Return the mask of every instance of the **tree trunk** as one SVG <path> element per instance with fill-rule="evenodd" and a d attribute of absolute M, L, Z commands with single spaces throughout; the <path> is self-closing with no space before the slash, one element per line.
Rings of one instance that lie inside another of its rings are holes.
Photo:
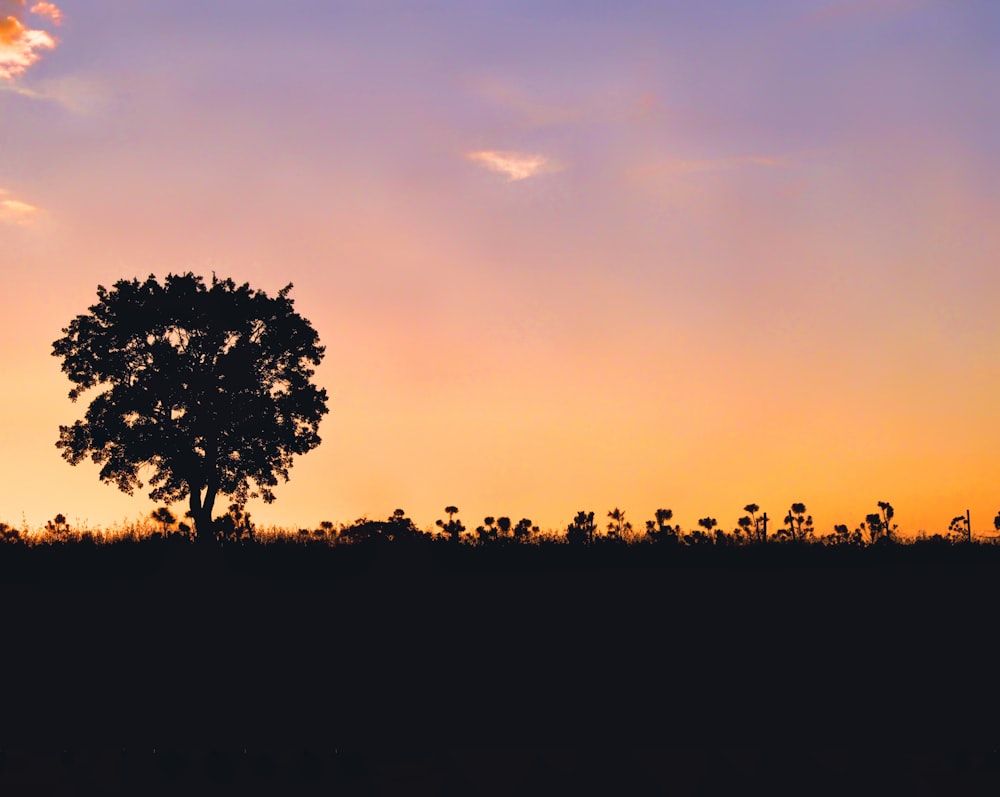
<path fill-rule="evenodd" d="M 189 489 L 189 506 L 191 515 L 195 525 L 195 534 L 197 542 L 204 544 L 212 543 L 215 538 L 212 515 L 216 493 L 212 488 L 208 488 L 203 502 L 201 494 L 201 488 L 192 484 Z"/>

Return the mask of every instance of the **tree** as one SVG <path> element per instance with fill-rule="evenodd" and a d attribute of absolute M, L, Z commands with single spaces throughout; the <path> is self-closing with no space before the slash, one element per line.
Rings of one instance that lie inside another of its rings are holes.
<path fill-rule="evenodd" d="M 740 540 L 740 535 L 744 535 L 748 541 L 752 541 L 756 539 L 756 536 L 752 529 L 752 518 L 749 516 L 741 516 L 737 522 L 737 527 L 733 532 L 735 538 Z"/>
<path fill-rule="evenodd" d="M 867 523 L 867 528 L 870 538 L 869 540 L 872 545 L 883 535 L 884 529 L 884 525 L 882 517 L 879 513 L 870 513 L 866 515 L 865 523 L 860 524 L 860 528 L 863 532 Z"/>
<path fill-rule="evenodd" d="M 150 516 L 152 520 L 162 525 L 162 534 L 165 536 L 168 532 L 169 527 L 176 523 L 176 518 L 170 510 L 166 507 L 160 507 L 152 512 Z"/>
<path fill-rule="evenodd" d="M 498 527 L 496 524 L 496 519 L 492 516 L 485 517 L 482 525 L 476 527 L 477 534 L 481 543 L 496 541 L 498 537 Z"/>
<path fill-rule="evenodd" d="M 61 427 L 58 445 L 64 458 L 74 466 L 88 457 L 101 466 L 100 479 L 131 495 L 149 471 L 150 499 L 170 503 L 187 498 L 199 541 L 214 538 L 212 513 L 217 496 L 228 495 L 239 508 L 254 496 L 271 503 L 279 478 L 287 481 L 293 457 L 319 446 L 318 423 L 327 410 L 327 393 L 310 382 L 325 352 L 312 325 L 294 311 L 290 284 L 273 296 L 213 275 L 210 286 L 191 272 L 179 275 L 168 274 L 162 286 L 153 275 L 144 280 L 118 280 L 111 290 L 98 286 L 98 302 L 63 329 L 64 336 L 53 343 L 53 355 L 62 359 L 62 369 L 75 386 L 68 395 L 74 402 L 89 390 L 97 389 L 83 420 Z"/>
<path fill-rule="evenodd" d="M 411 519 L 407 517 L 403 509 L 396 509 L 388 519 L 384 521 L 370 520 L 365 517 L 360 518 L 351 525 L 342 529 L 340 538 L 347 542 L 354 543 L 369 543 L 378 541 L 401 542 L 406 542 L 418 539 L 424 536 Z"/>
<path fill-rule="evenodd" d="M 460 541 L 460 535 L 467 529 L 460 521 L 453 517 L 459 512 L 457 506 L 449 505 L 443 510 L 448 516 L 447 523 L 440 519 L 436 521 L 436 525 L 443 530 L 441 531 L 449 536 L 450 540 L 456 544 Z"/>
<path fill-rule="evenodd" d="M 828 543 L 836 545 L 859 545 L 864 541 L 862 536 L 864 524 L 861 524 L 861 528 L 855 529 L 852 533 L 847 524 L 835 524 L 832 535 L 828 535 L 823 539 Z"/>
<path fill-rule="evenodd" d="M 698 525 L 705 529 L 706 533 L 710 534 L 712 530 L 717 524 L 717 520 L 713 518 L 709 517 L 705 517 L 698 520 Z"/>
<path fill-rule="evenodd" d="M 525 518 L 521 518 L 513 528 L 513 540 L 518 543 L 527 542 L 533 534 L 537 535 L 540 530 L 538 526 L 533 524 L 531 519 Z M 500 518 L 501 521 L 506 519 Z"/>

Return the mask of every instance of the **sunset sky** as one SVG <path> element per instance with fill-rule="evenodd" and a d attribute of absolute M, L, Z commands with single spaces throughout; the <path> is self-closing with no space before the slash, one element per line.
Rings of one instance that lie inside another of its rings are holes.
<path fill-rule="evenodd" d="M 751 501 L 780 521 L 793 501 L 805 502 L 821 533 L 858 522 L 889 500 L 903 533 L 945 531 L 952 517 L 970 508 L 975 531 L 991 532 L 1000 501 L 1000 4 L 993 0 L 677 0 L 673 2 L 400 2 L 308 0 L 181 3 L 164 0 L 0 0 L 0 521 L 38 526 L 59 512 L 93 528 L 147 515 L 155 504 L 101 483 L 92 463 L 70 467 L 55 448 L 59 427 L 83 416 L 50 346 L 70 320 L 95 302 L 98 283 L 185 271 L 231 277 L 273 294 L 291 281 L 297 310 L 312 322 L 328 352 L 316 380 L 331 394 L 320 447 L 297 460 L 275 503 L 248 505 L 257 523 L 294 527 L 388 516 L 398 506 L 427 528 L 453 503 L 470 530 L 486 515 L 528 517 L 543 528 L 563 528 L 577 511 L 622 508 L 638 528 L 663 506 L 687 529 L 709 514 L 728 531 Z"/>

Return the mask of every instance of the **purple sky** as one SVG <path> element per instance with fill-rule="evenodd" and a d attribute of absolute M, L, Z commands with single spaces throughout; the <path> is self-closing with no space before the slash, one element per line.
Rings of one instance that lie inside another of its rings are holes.
<path fill-rule="evenodd" d="M 598 3 L 185 3 L 97 0 L 56 2 L 63 18 L 33 2 L 0 1 L 0 353 L 5 386 L 0 400 L 0 521 L 39 525 L 59 511 L 96 526 L 149 513 L 152 504 L 99 483 L 94 466 L 66 466 L 55 447 L 58 425 L 80 417 L 50 347 L 64 325 L 116 279 L 188 270 L 229 276 L 272 292 L 293 281 L 298 310 L 313 322 L 329 354 L 317 377 L 332 396 L 320 448 L 299 460 L 273 506 L 250 505 L 258 521 L 293 526 L 385 516 L 399 505 L 425 527 L 456 503 L 470 527 L 487 514 L 527 516 L 544 527 L 563 527 L 577 510 L 623 507 L 638 526 L 663 505 L 687 528 L 709 513 L 728 529 L 751 500 L 778 517 L 792 501 L 806 502 L 821 532 L 860 521 L 881 500 L 892 501 L 903 531 L 940 531 L 966 507 L 984 532 L 1000 507 L 1000 429 L 995 410 L 1000 388 L 1000 151 L 1000 4 L 957 0 Z"/>

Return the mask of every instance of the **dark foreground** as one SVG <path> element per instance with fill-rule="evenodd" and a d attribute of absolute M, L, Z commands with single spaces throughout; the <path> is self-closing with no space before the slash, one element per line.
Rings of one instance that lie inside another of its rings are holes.
<path fill-rule="evenodd" d="M 758 790 L 816 794 L 876 793 L 901 784 L 905 793 L 996 793 L 1000 786 L 1000 696 L 995 621 L 1000 563 L 881 560 L 817 562 L 693 563 L 653 566 L 506 562 L 500 567 L 442 557 L 425 547 L 409 551 L 372 548 L 321 561 L 285 550 L 281 559 L 254 552 L 205 557 L 190 547 L 156 551 L 130 570 L 59 565 L 50 577 L 10 566 L 2 573 L 0 787 L 47 783 L 38 793 L 156 793 L 222 790 L 325 793 L 728 793 Z"/>

